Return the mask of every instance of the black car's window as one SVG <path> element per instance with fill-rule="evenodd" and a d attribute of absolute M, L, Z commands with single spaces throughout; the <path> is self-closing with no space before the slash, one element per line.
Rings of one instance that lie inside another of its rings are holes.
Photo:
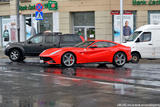
<path fill-rule="evenodd" d="M 57 40 L 56 36 L 52 36 L 54 35 L 50 36 L 45 36 L 45 43 L 56 43 Z"/>
<path fill-rule="evenodd" d="M 98 48 L 105 48 L 115 46 L 116 44 L 109 42 L 97 42 L 92 45 L 93 47 L 93 45 L 96 46 Z"/>
<path fill-rule="evenodd" d="M 140 42 L 146 42 L 151 41 L 151 32 L 144 32 L 139 38 Z"/>
<path fill-rule="evenodd" d="M 43 37 L 41 36 L 36 36 L 30 39 L 31 43 L 37 43 L 35 44 L 42 43 L 43 39 Z"/>
<path fill-rule="evenodd" d="M 82 42 L 81 38 L 79 37 L 81 36 L 75 35 L 71 34 L 73 35 L 67 34 L 62 36 L 61 37 L 61 41 L 64 42 Z"/>
<path fill-rule="evenodd" d="M 81 38 L 79 37 L 81 36 L 73 35 L 73 40 L 76 42 L 82 42 Z"/>
<path fill-rule="evenodd" d="M 65 35 L 61 37 L 61 41 L 64 42 L 73 42 L 74 41 L 73 37 L 68 35 Z"/>

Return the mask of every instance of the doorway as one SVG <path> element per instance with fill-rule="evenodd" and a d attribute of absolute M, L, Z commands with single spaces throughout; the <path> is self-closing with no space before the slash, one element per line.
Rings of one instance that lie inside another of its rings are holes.
<path fill-rule="evenodd" d="M 82 36 L 86 39 L 84 40 L 94 40 L 95 38 L 95 27 L 93 26 L 74 26 L 74 33 Z"/>
<path fill-rule="evenodd" d="M 83 36 L 85 39 L 86 40 L 96 39 L 95 38 L 95 15 L 93 11 L 89 12 L 76 12 L 72 13 L 72 17 L 73 21 L 72 19 L 73 23 L 72 21 L 73 27 L 73 33 Z"/>

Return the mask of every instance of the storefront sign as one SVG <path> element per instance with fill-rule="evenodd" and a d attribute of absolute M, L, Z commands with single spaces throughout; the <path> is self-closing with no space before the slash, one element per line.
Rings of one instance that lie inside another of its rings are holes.
<path fill-rule="evenodd" d="M 58 5 L 57 1 L 48 1 L 48 3 L 43 4 L 45 10 L 46 9 L 53 10 L 57 10 L 58 9 Z M 21 11 L 28 10 L 35 10 L 36 9 L 36 5 L 32 5 L 28 4 L 30 5 L 19 6 L 19 10 Z"/>
<path fill-rule="evenodd" d="M 120 15 L 120 11 L 118 10 L 112 10 L 111 13 L 111 15 Z M 126 15 L 130 15 L 133 14 L 133 11 L 128 10 L 124 10 L 124 12 L 122 12 Z"/>
<path fill-rule="evenodd" d="M 135 5 L 160 5 L 160 0 L 148 0 L 150 1 L 146 0 L 148 1 L 144 0 L 132 0 L 132 4 Z"/>
<path fill-rule="evenodd" d="M 57 4 L 58 5 L 56 1 L 48 1 L 48 9 L 51 10 L 57 10 L 57 6 L 58 8 Z"/>

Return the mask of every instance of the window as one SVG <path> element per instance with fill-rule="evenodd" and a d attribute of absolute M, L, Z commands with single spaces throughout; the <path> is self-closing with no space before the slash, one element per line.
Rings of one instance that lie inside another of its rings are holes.
<path fill-rule="evenodd" d="M 131 35 L 127 41 L 133 41 L 138 37 L 136 36 L 140 36 L 138 35 L 143 31 L 137 31 L 135 32 Z"/>
<path fill-rule="evenodd" d="M 86 42 L 82 42 L 80 43 L 75 45 L 75 47 L 84 48 L 86 48 L 93 43 L 95 42 L 93 41 L 84 41 Z"/>
<path fill-rule="evenodd" d="M 62 41 L 65 42 L 69 42 L 67 41 L 74 42 L 81 42 L 82 41 L 79 35 L 73 34 L 64 34 L 62 37 Z"/>
<path fill-rule="evenodd" d="M 77 13 L 73 13 L 74 21 L 74 26 L 95 26 L 95 17 L 94 12 L 75 12 Z"/>
<path fill-rule="evenodd" d="M 64 42 L 73 42 L 74 41 L 73 36 L 65 35 L 61 37 L 61 41 Z"/>
<path fill-rule="evenodd" d="M 45 38 L 45 43 L 55 43 L 57 40 L 56 36 L 45 36 L 46 40 Z"/>
<path fill-rule="evenodd" d="M 151 32 L 144 32 L 140 37 L 140 39 L 139 37 L 140 42 L 146 42 L 151 41 Z"/>
<path fill-rule="evenodd" d="M 10 0 L 0 0 L 0 2 L 10 2 Z"/>
<path fill-rule="evenodd" d="M 53 31 L 53 18 L 52 13 L 44 13 L 43 16 L 44 20 L 39 21 L 40 25 L 40 32 L 49 31 L 47 30 Z"/>
<path fill-rule="evenodd" d="M 37 43 L 35 44 L 42 43 L 42 39 L 43 41 L 42 36 L 36 36 L 32 38 L 31 37 L 31 41 L 30 39 L 31 43 Z"/>
<path fill-rule="evenodd" d="M 92 45 L 98 46 L 96 47 L 98 48 L 105 48 L 115 46 L 116 44 L 109 42 L 98 42 Z"/>

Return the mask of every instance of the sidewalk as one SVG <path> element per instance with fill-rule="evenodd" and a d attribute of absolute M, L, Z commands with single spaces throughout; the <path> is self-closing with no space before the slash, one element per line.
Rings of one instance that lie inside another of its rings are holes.
<path fill-rule="evenodd" d="M 0 58 L 7 58 L 6 54 L 5 56 L 4 53 L 3 48 L 0 46 Z"/>

